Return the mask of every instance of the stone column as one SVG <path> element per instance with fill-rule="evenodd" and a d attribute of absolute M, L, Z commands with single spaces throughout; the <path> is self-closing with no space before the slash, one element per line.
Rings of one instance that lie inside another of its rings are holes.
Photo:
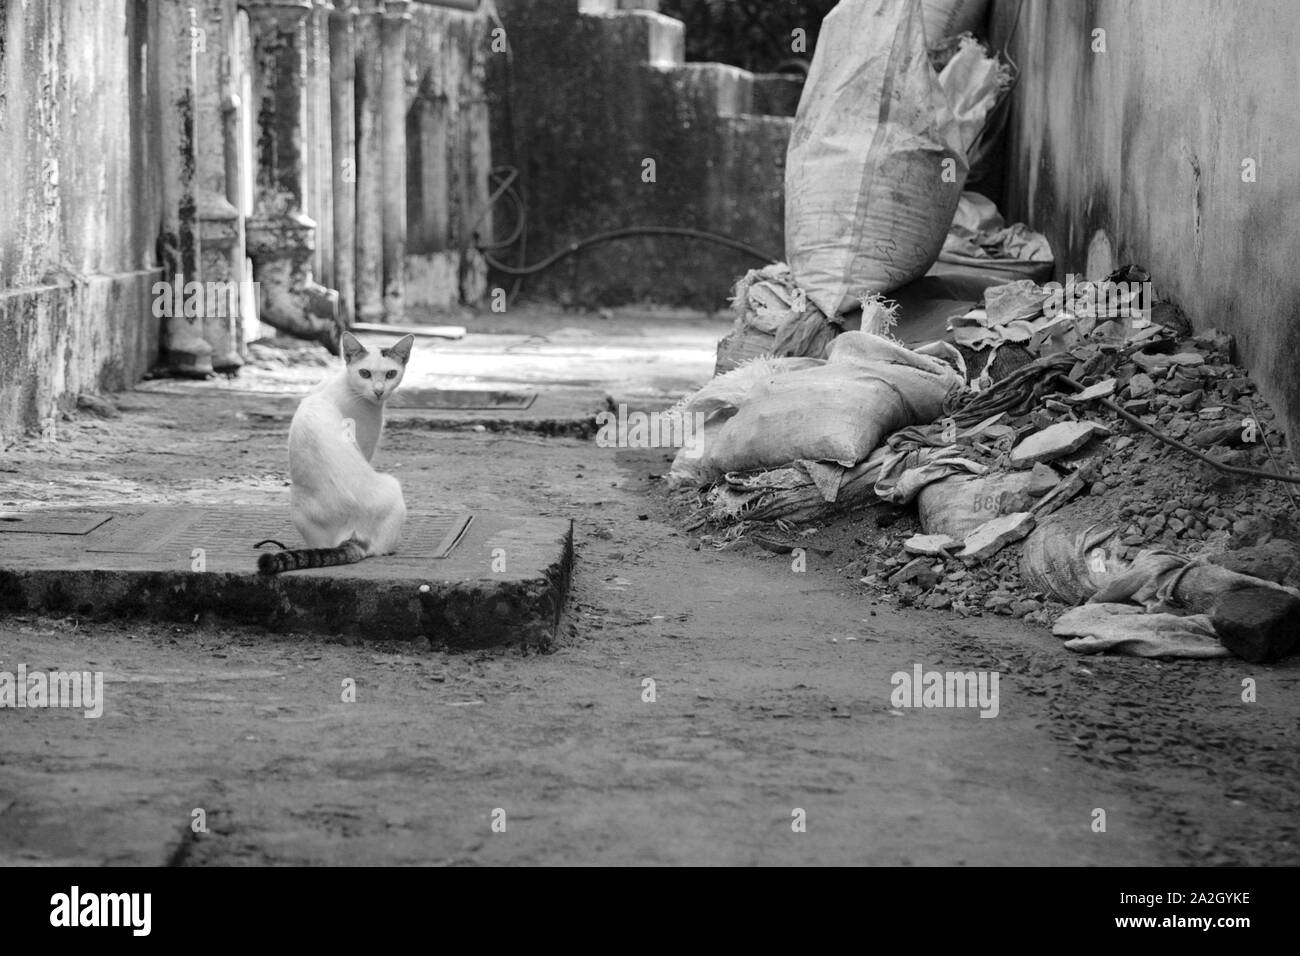
<path fill-rule="evenodd" d="M 212 347 L 211 363 L 215 371 L 233 373 L 244 364 L 239 352 L 239 299 L 252 288 L 244 282 L 244 240 L 242 216 L 231 198 L 239 195 L 229 187 L 231 151 L 238 171 L 237 139 L 232 143 L 229 134 L 232 120 L 237 126 L 239 102 L 233 86 L 231 51 L 234 30 L 235 0 L 204 0 L 195 7 L 194 45 L 198 82 L 196 126 L 204 148 L 198 151 L 196 185 L 200 248 L 200 278 L 204 288 L 203 336 Z"/>
<path fill-rule="evenodd" d="M 357 172 L 355 241 L 356 245 L 356 315 L 359 321 L 378 322 L 384 318 L 383 284 L 384 274 L 383 245 L 383 216 L 385 184 L 383 178 L 381 140 L 381 104 L 383 75 L 380 38 L 383 0 L 361 0 L 360 9 L 355 21 L 356 53 L 355 91 L 357 124 L 356 133 Z"/>
<path fill-rule="evenodd" d="M 406 35 L 411 18 L 409 0 L 386 0 L 382 24 L 382 94 L 381 120 L 382 140 L 383 216 L 382 239 L 384 276 L 383 283 L 383 300 L 387 322 L 398 321 L 403 316 L 405 279 L 407 178 L 406 110 L 408 99 L 406 84 Z"/>
<path fill-rule="evenodd" d="M 333 212 L 334 216 L 334 286 L 340 293 L 340 320 L 345 327 L 352 326 L 356 312 L 356 197 L 357 167 L 354 87 L 356 72 L 356 54 L 354 21 L 359 8 L 349 0 L 339 0 L 330 16 L 330 80 Z"/>
<path fill-rule="evenodd" d="M 200 240 L 198 223 L 196 175 L 196 41 L 190 7 L 179 0 L 163 0 L 153 6 L 161 107 L 160 139 L 161 143 L 160 183 L 163 199 L 163 221 L 159 243 L 164 282 L 181 284 L 199 281 Z M 202 317 L 175 314 L 179 295 L 168 308 L 163 339 L 166 364 L 177 374 L 203 376 L 212 373 L 212 347 L 203 337 Z"/>
<path fill-rule="evenodd" d="M 309 195 L 305 209 L 317 224 L 314 270 L 318 281 L 334 287 L 333 195 L 331 186 L 332 160 L 329 23 L 334 0 L 314 0 L 314 7 L 308 18 L 308 90 L 307 131 Z"/>
<path fill-rule="evenodd" d="M 282 330 L 317 341 L 333 352 L 338 351 L 337 292 L 315 283 L 311 271 L 316 225 L 305 213 L 305 123 L 307 68 L 307 19 L 313 0 L 245 0 L 251 33 L 254 136 L 256 146 L 254 210 L 246 226 L 246 238 L 260 292 L 262 321 Z"/>

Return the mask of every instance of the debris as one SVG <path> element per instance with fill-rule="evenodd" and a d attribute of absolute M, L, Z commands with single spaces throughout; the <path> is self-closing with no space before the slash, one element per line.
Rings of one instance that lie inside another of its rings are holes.
<path fill-rule="evenodd" d="M 1020 222 L 1008 227 L 992 200 L 978 193 L 965 190 L 961 196 L 938 261 L 967 265 L 1031 271 L 1034 275 L 1048 273 L 1054 260 L 1047 238 Z M 1038 311 L 1042 309 L 1042 295 L 1038 299 Z"/>
<path fill-rule="evenodd" d="M 1151 377 L 1144 373 L 1138 373 L 1131 377 L 1128 384 L 1128 392 L 1131 399 L 1140 399 L 1155 392 L 1155 384 Z"/>
<path fill-rule="evenodd" d="M 718 344 L 714 375 L 722 375 L 757 357 L 794 355 L 821 358 L 839 329 L 833 327 L 821 310 L 809 302 L 804 292 L 795 281 L 789 266 L 783 263 L 775 263 L 759 269 L 751 270 L 735 284 L 731 301 L 736 318 L 731 331 Z"/>
<path fill-rule="evenodd" d="M 1090 421 L 1057 423 L 1024 439 L 1011 451 L 1010 464 L 1014 467 L 1027 467 L 1036 462 L 1045 462 L 1070 454 L 1087 444 L 1094 436 L 1111 434 L 1101 423 Z"/>
<path fill-rule="evenodd" d="M 1097 653 L 1107 651 L 1142 657 L 1218 658 L 1231 656 L 1231 652 L 1220 643 L 1210 619 L 1205 615 L 1180 616 L 1168 613 L 1146 614 L 1142 608 L 1124 604 L 1087 604 L 1067 610 L 1057 620 L 1051 630 L 1055 636 L 1068 638 L 1063 646 L 1078 653 Z"/>
<path fill-rule="evenodd" d="M 100 396 L 89 393 L 78 393 L 76 402 L 78 408 L 90 411 L 100 418 L 111 419 L 120 417 L 120 413 L 112 402 Z"/>
<path fill-rule="evenodd" d="M 1078 404 L 1084 403 L 1099 398 L 1110 397 L 1116 390 L 1116 379 L 1108 378 L 1088 387 L 1083 391 L 1066 397 L 1067 402 Z M 1130 391 L 1132 394 L 1132 384 L 1130 380 Z"/>
<path fill-rule="evenodd" d="M 918 534 L 912 536 L 903 543 L 904 550 L 910 554 L 932 556 L 941 555 L 945 556 L 961 543 L 946 534 Z"/>
<path fill-rule="evenodd" d="M 993 555 L 1007 544 L 1020 540 L 1030 533 L 1034 527 L 1035 519 L 1029 512 L 1016 512 L 990 520 L 982 525 L 964 539 L 964 547 L 956 556 L 964 560 L 981 561 Z"/>
<path fill-rule="evenodd" d="M 1234 654 L 1252 663 L 1268 662 L 1289 655 L 1300 643 L 1300 622 L 1296 619 L 1300 610 L 1300 598 L 1281 589 L 1269 587 L 1257 587 L 1230 591 L 1221 595 L 1210 608 L 1209 614 L 1214 630 L 1222 644 Z"/>
<path fill-rule="evenodd" d="M 938 576 L 932 568 L 932 562 L 923 557 L 917 557 L 910 561 L 888 579 L 890 584 L 896 586 L 900 584 L 911 583 L 927 591 L 938 583 Z"/>

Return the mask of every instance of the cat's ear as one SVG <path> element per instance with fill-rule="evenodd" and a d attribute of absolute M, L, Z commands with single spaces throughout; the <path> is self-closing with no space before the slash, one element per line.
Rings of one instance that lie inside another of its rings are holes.
<path fill-rule="evenodd" d="M 343 357 L 346 363 L 350 364 L 359 358 L 367 354 L 367 350 L 353 334 L 349 332 L 344 332 L 341 338 L 341 348 Z"/>
<path fill-rule="evenodd" d="M 408 363 L 414 340 L 414 335 L 408 334 L 402 338 L 395 344 L 384 350 L 384 355 L 398 359 L 404 365 Z"/>

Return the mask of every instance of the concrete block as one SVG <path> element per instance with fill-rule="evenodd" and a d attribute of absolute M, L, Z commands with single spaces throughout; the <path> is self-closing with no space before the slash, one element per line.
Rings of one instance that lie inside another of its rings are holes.
<path fill-rule="evenodd" d="M 256 574 L 257 541 L 268 536 L 290 547 L 302 546 L 283 509 L 245 508 L 235 517 L 228 510 L 172 506 L 98 510 L 109 517 L 84 534 L 0 531 L 0 612 L 64 613 L 92 617 L 192 620 L 199 614 L 234 624 L 263 626 L 271 630 L 353 634 L 373 639 L 426 640 L 440 646 L 465 647 L 512 643 L 547 649 L 552 643 L 574 563 L 571 521 L 478 514 L 447 558 L 432 558 L 431 541 L 420 540 L 420 528 L 442 529 L 433 516 L 410 515 L 400 552 L 347 565 L 266 576 Z"/>

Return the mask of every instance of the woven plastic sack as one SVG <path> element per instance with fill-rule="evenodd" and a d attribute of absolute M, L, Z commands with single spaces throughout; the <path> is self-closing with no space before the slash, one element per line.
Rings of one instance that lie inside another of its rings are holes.
<path fill-rule="evenodd" d="M 830 318 L 855 307 L 866 294 L 888 292 L 923 275 L 938 255 L 954 215 L 968 169 L 961 132 L 928 57 L 920 0 L 843 0 L 826 16 L 799 105 L 787 154 L 785 222 L 787 259 L 798 282 L 813 302 Z"/>

